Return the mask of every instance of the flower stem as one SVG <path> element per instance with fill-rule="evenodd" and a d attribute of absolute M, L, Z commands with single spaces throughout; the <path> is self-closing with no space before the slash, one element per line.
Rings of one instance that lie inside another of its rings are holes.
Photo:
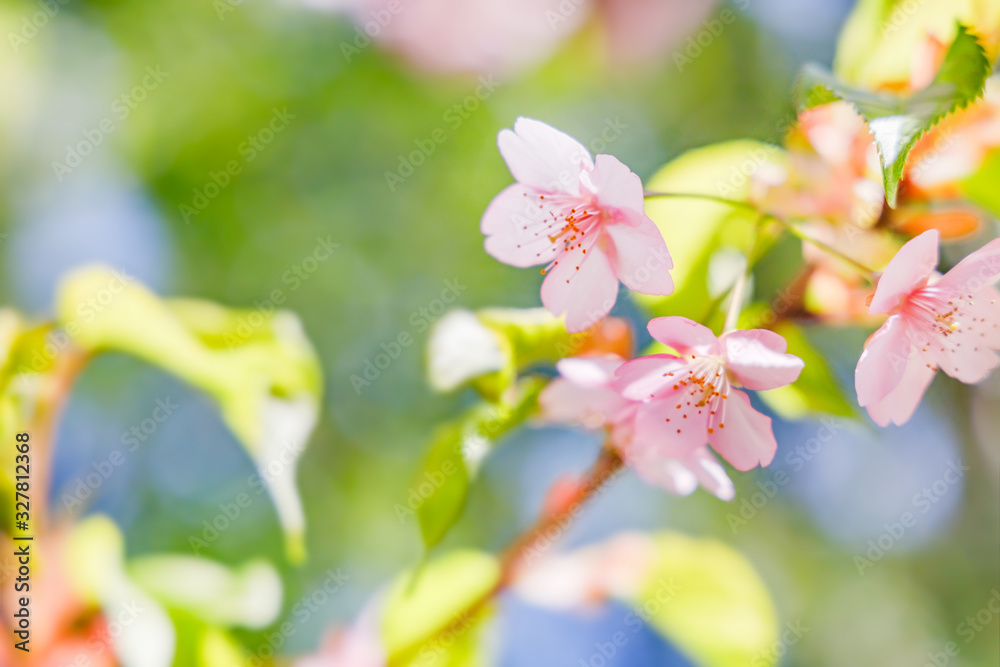
<path fill-rule="evenodd" d="M 595 496 L 622 469 L 624 462 L 610 446 L 605 446 L 600 455 L 583 479 L 575 494 L 556 511 L 543 514 L 533 526 L 514 540 L 501 557 L 501 574 L 495 586 L 474 600 L 453 617 L 452 621 L 434 635 L 443 635 L 449 632 L 458 632 L 480 613 L 492 600 L 512 584 L 520 568 L 532 551 L 539 549 L 539 543 L 552 538 L 548 533 L 555 529 L 561 534 L 583 506 Z"/>
<path fill-rule="evenodd" d="M 748 283 L 749 272 L 749 263 L 747 269 L 741 272 L 730 291 L 730 301 L 725 320 L 722 333 L 724 334 L 736 330 L 742 305 L 745 298 L 745 294 Z"/>
<path fill-rule="evenodd" d="M 758 208 L 752 203 L 713 195 L 696 193 L 684 193 L 645 191 L 644 198 L 681 198 L 696 199 L 724 204 L 739 208 L 754 210 Z"/>
<path fill-rule="evenodd" d="M 501 559 L 502 572 L 500 587 L 509 584 L 528 554 L 537 548 L 539 542 L 550 539 L 549 532 L 555 529 L 561 534 L 565 529 L 566 524 L 570 522 L 583 505 L 593 498 L 603 487 L 624 465 L 623 461 L 616 451 L 606 446 L 597 460 L 581 482 L 573 496 L 556 511 L 541 516 L 532 527 L 513 542 L 504 553 Z"/>
<path fill-rule="evenodd" d="M 768 218 L 774 220 L 784 227 L 787 231 L 801 240 L 814 246 L 834 257 L 849 265 L 856 270 L 871 283 L 875 284 L 878 273 L 869 267 L 854 259 L 826 243 L 820 240 L 815 238 L 804 232 L 796 225 L 778 217 L 769 215 Z"/>
<path fill-rule="evenodd" d="M 36 534 L 42 534 L 54 522 L 50 516 L 48 502 L 51 490 L 51 478 L 54 465 L 54 443 L 59 421 L 76 379 L 90 360 L 90 355 L 74 347 L 70 347 L 56 358 L 54 365 L 38 398 L 36 409 L 28 425 L 28 430 L 35 450 L 34 457 L 42 462 L 34 469 L 38 472 L 32 487 L 37 489 L 32 496 L 36 506 L 33 516 Z"/>
<path fill-rule="evenodd" d="M 794 224 L 772 214 L 762 213 L 762 220 L 773 220 L 778 223 L 793 235 L 850 265 L 861 273 L 873 284 L 878 273 L 827 244 L 806 234 Z M 682 198 L 697 199 L 724 204 L 738 208 L 759 211 L 758 207 L 752 203 L 708 194 L 644 191 L 644 198 Z"/>

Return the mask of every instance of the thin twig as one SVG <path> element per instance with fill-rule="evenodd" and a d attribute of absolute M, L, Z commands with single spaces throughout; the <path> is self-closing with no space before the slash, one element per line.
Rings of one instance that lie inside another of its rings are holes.
<path fill-rule="evenodd" d="M 846 263 L 856 270 L 870 282 L 874 284 L 876 282 L 878 273 L 869 267 L 854 259 L 823 241 L 815 238 L 804 232 L 796 225 L 780 218 L 769 215 L 768 218 L 774 220 L 780 224 L 790 233 L 804 242 L 811 244 L 830 255 Z"/>
<path fill-rule="evenodd" d="M 501 558 L 501 585 L 505 586 L 514 576 L 527 555 L 543 540 L 551 529 L 560 527 L 569 522 L 582 506 L 592 499 L 596 494 L 623 466 L 623 461 L 616 451 L 606 446 L 597 460 L 588 472 L 572 497 L 560 507 L 558 511 L 549 513 L 540 517 L 533 527 L 524 533 L 511 544 Z"/>
<path fill-rule="evenodd" d="M 654 191 L 644 191 L 644 198 L 678 198 L 695 199 L 719 203 L 739 208 L 743 208 L 757 211 L 757 206 L 752 203 L 708 194 L 690 193 L 660 192 Z"/>

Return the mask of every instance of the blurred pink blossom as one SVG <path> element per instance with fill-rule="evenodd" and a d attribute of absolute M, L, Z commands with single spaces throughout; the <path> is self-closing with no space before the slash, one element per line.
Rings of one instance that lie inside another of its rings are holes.
<path fill-rule="evenodd" d="M 351 626 L 344 628 L 336 628 L 327 636 L 317 653 L 303 658 L 296 662 L 296 667 L 386 667 L 388 660 L 380 638 L 379 624 L 381 620 L 383 596 L 377 595 L 367 603 Z"/>
<path fill-rule="evenodd" d="M 357 24 L 355 48 L 363 48 L 371 39 L 401 55 L 417 67 L 431 72 L 489 74 L 504 78 L 547 60 L 570 38 L 590 24 L 599 27 L 592 34 L 601 41 L 607 60 L 618 63 L 639 61 L 663 56 L 670 48 L 675 47 L 706 18 L 716 0 L 303 0 L 306 4 L 349 13 Z"/>

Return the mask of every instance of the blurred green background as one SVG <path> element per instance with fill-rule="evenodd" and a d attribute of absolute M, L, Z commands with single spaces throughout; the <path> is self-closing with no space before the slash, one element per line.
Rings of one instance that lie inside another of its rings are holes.
<path fill-rule="evenodd" d="M 849 2 L 762 0 L 731 7 L 738 19 L 679 72 L 673 49 L 639 64 L 609 64 L 594 54 L 594 38 L 585 28 L 534 69 L 484 87 L 476 75 L 428 73 L 372 43 L 346 58 L 342 44 L 355 38 L 353 23 L 339 14 L 289 2 L 245 1 L 219 13 L 219 2 L 72 0 L 27 42 L 0 55 L 0 224 L 2 228 L 0 287 L 5 302 L 37 317 L 51 316 L 54 285 L 68 268 L 94 260 L 122 268 L 162 294 L 207 298 L 232 307 L 257 308 L 279 290 L 318 350 L 326 384 L 321 420 L 300 463 L 298 479 L 306 510 L 309 561 L 300 569 L 285 562 L 277 520 L 269 504 L 257 503 L 205 553 L 231 564 L 259 554 L 281 564 L 287 610 L 334 567 L 350 580 L 289 642 L 290 653 L 312 651 L 330 624 L 348 621 L 380 583 L 420 559 L 417 524 L 398 520 L 393 504 L 403 502 L 434 426 L 471 401 L 470 395 L 436 396 L 424 381 L 424 348 L 442 290 L 458 285 L 455 307 L 537 306 L 540 274 L 502 265 L 483 253 L 478 219 L 489 201 L 511 179 L 495 147 L 495 133 L 521 115 L 539 118 L 624 161 L 643 178 L 688 148 L 743 136 L 780 144 L 795 74 L 807 59 L 829 63 Z M 737 476 L 737 498 L 730 507 L 702 492 L 680 499 L 645 487 L 628 473 L 573 530 L 570 545 L 629 528 L 665 527 L 722 539 L 748 555 L 773 593 L 780 619 L 810 628 L 785 659 L 788 665 L 921 666 L 949 640 L 962 644 L 954 665 L 1000 664 L 997 615 L 966 645 L 957 626 L 986 606 L 1000 583 L 1000 507 L 995 413 L 1000 385 L 966 388 L 941 377 L 912 425 L 876 432 L 869 423 L 840 421 L 836 439 L 798 467 L 788 454 L 817 434 L 818 422 L 779 425 L 778 465 L 792 480 L 741 526 L 726 517 L 774 478 L 775 468 Z M 80 380 L 60 429 L 55 494 L 119 445 L 120 435 L 149 416 L 158 398 L 169 397 L 181 406 L 97 493 L 91 509 L 109 513 L 124 527 L 129 553 L 190 552 L 189 537 L 245 486 L 253 467 L 206 398 L 140 361 L 112 354 L 91 365 Z M 446 543 L 498 550 L 531 520 L 549 483 L 562 471 L 583 469 L 596 452 L 597 440 L 554 428 L 521 432 L 487 461 L 464 516 Z M 859 576 L 854 558 L 958 457 L 971 469 L 892 551 Z M 849 387 L 864 332 L 818 331 L 815 336 Z M 369 386 L 351 383 L 371 359 L 405 331 L 415 339 Z M 0 8 L 0 33 L 14 32 L 37 3 L 7 1 Z M 89 133 L 101 142 L 67 173 L 54 166 Z M 386 183 L 410 153 L 432 143 L 433 151 L 400 182 Z M 969 414 L 975 403 L 989 425 L 977 435 Z M 330 243 L 337 246 L 323 262 L 307 259 Z M 636 307 L 621 302 L 616 312 L 635 315 Z M 251 648 L 260 641 L 248 632 L 240 637 Z M 108 118 L 113 130 L 92 134 Z"/>

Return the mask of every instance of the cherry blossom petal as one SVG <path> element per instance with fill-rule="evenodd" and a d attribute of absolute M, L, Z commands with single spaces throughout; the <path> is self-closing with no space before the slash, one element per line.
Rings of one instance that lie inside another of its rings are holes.
<path fill-rule="evenodd" d="M 870 339 L 859 360 L 856 370 L 855 383 L 859 404 L 864 407 L 882 400 L 898 386 L 904 373 L 909 357 L 916 353 L 912 347 L 906 331 L 906 324 L 902 315 L 892 315 Z"/>
<path fill-rule="evenodd" d="M 702 447 L 691 454 L 686 461 L 686 465 L 696 476 L 701 486 L 720 499 L 726 501 L 732 500 L 735 496 L 735 489 L 733 483 L 728 476 L 724 468 L 706 447 Z"/>
<path fill-rule="evenodd" d="M 664 489 L 672 494 L 686 496 L 694 492 L 698 486 L 698 477 L 695 472 L 686 467 L 681 459 L 673 458 L 664 455 L 652 448 L 635 447 L 625 455 L 626 463 L 644 480 L 650 484 Z"/>
<path fill-rule="evenodd" d="M 594 170 L 584 174 L 581 179 L 583 183 L 591 193 L 596 195 L 599 206 L 604 210 L 613 209 L 644 214 L 645 208 L 644 192 L 641 179 L 615 157 L 605 154 L 600 154 L 596 157 Z"/>
<path fill-rule="evenodd" d="M 931 229 L 906 243 L 892 259 L 879 279 L 875 294 L 868 309 L 871 314 L 884 314 L 890 312 L 896 307 L 900 300 L 922 285 L 935 269 L 938 263 L 939 231 Z"/>
<path fill-rule="evenodd" d="M 920 402 L 927 388 L 935 376 L 936 368 L 928 364 L 926 359 L 918 352 L 910 355 L 907 361 L 902 378 L 896 387 L 880 401 L 876 401 L 866 406 L 868 413 L 875 422 L 881 426 L 887 426 L 890 422 L 901 425 L 910 419 Z"/>
<path fill-rule="evenodd" d="M 547 212 L 547 208 L 538 208 L 536 194 L 529 188 L 520 184 L 512 184 L 499 193 L 488 206 L 481 221 L 481 231 L 487 235 L 485 246 L 486 252 L 503 263 L 522 268 L 551 262 L 562 249 L 562 245 L 551 241 L 550 236 L 558 231 Z"/>
<path fill-rule="evenodd" d="M 603 388 L 611 384 L 615 377 L 615 372 L 623 363 L 622 359 L 614 355 L 608 355 L 599 357 L 571 357 L 560 360 L 556 366 L 562 376 L 579 386 L 590 389 Z"/>
<path fill-rule="evenodd" d="M 726 358 L 726 365 L 732 376 L 744 387 L 754 390 L 763 390 L 772 389 L 790 384 L 796 380 L 804 367 L 804 362 L 796 356 L 776 351 L 764 343 L 764 338 L 757 334 L 763 330 L 732 331 L 721 338 Z M 772 345 L 776 343 L 772 338 L 766 337 Z"/>
<path fill-rule="evenodd" d="M 717 354 L 721 351 L 718 341 L 714 333 L 706 327 L 687 318 L 678 316 L 656 318 L 650 321 L 648 325 L 649 333 L 658 341 L 673 348 L 682 354 L 693 353 L 701 355 Z"/>
<path fill-rule="evenodd" d="M 787 341 L 783 336 L 773 331 L 766 329 L 753 329 L 751 330 L 739 330 L 731 333 L 728 335 L 741 334 L 748 334 L 772 351 L 779 353 L 787 353 Z"/>
<path fill-rule="evenodd" d="M 629 405 L 629 401 L 610 389 L 598 389 L 582 387 L 565 378 L 556 378 L 540 393 L 539 402 L 544 418 L 552 421 L 569 424 L 579 424 L 587 428 L 595 429 L 615 421 L 621 411 Z"/>
<path fill-rule="evenodd" d="M 654 354 L 627 361 L 618 369 L 613 387 L 627 398 L 634 400 L 644 400 L 656 397 L 663 389 L 676 383 L 679 376 L 687 373 L 687 363 L 674 355 L 662 354 Z"/>
<path fill-rule="evenodd" d="M 633 447 L 637 449 L 652 449 L 644 457 L 655 455 L 660 458 L 678 458 L 685 457 L 706 442 L 706 422 L 700 420 L 682 419 L 667 407 L 679 398 L 669 395 L 663 400 L 645 404 L 639 407 L 636 413 L 634 425 Z M 683 391 L 673 392 L 681 397 Z"/>
<path fill-rule="evenodd" d="M 974 334 L 973 339 L 978 338 L 979 343 L 995 349 L 1000 349 L 1000 295 L 993 287 L 986 287 L 976 293 L 972 305 L 967 307 L 967 311 L 973 320 L 980 320 L 966 326 L 969 331 Z"/>
<path fill-rule="evenodd" d="M 667 295 L 673 293 L 674 285 L 669 269 L 674 267 L 661 232 L 651 220 L 643 215 L 637 226 L 632 226 L 620 223 L 606 225 L 604 230 L 611 241 L 609 255 L 619 280 L 632 290 L 646 294 Z"/>
<path fill-rule="evenodd" d="M 777 444 L 771 426 L 771 419 L 753 408 L 746 393 L 739 390 L 731 390 L 726 401 L 722 401 L 711 433 L 708 434 L 708 441 L 716 451 L 738 470 L 747 471 L 759 465 L 766 466 L 773 460 L 777 448 Z"/>
<path fill-rule="evenodd" d="M 541 191 L 565 193 L 576 196 L 580 194 L 580 176 L 583 171 L 593 169 L 594 165 L 587 149 L 575 139 L 545 123 L 533 119 L 521 117 L 516 120 L 513 130 L 503 129 L 498 136 L 498 147 L 511 173 L 518 182 Z"/>
<path fill-rule="evenodd" d="M 983 380 L 1000 365 L 1000 359 L 994 351 L 982 343 L 975 330 L 961 327 L 947 337 L 939 336 L 929 342 L 926 348 L 926 354 L 942 371 L 966 384 L 974 384 Z"/>
<path fill-rule="evenodd" d="M 568 332 L 577 333 L 588 329 L 606 316 L 616 301 L 618 290 L 618 280 L 605 253 L 593 245 L 593 251 L 585 255 L 574 253 L 563 253 L 548 274 L 541 288 L 542 303 L 554 315 L 566 314 L 566 327 Z"/>
<path fill-rule="evenodd" d="M 995 284 L 1000 277 L 1000 237 L 988 243 L 978 250 L 970 254 L 949 271 L 936 283 L 935 287 L 956 292 L 962 294 L 977 292 L 985 286 Z"/>

